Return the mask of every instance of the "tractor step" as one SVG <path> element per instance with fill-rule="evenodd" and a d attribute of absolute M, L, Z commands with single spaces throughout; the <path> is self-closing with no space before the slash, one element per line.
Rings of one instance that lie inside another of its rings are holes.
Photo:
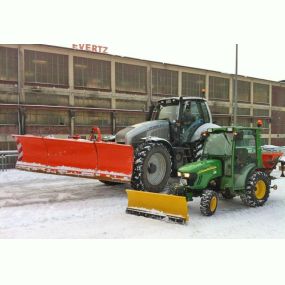
<path fill-rule="evenodd" d="M 189 219 L 187 203 L 186 198 L 182 196 L 155 193 L 142 191 L 130 190 L 126 190 L 128 197 L 128 206 L 125 213 L 141 216 L 162 220 L 174 222 L 174 223 L 185 224 Z"/>

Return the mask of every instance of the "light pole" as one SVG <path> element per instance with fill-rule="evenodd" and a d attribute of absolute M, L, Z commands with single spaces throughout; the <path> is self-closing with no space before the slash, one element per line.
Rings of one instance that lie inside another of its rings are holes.
<path fill-rule="evenodd" d="M 236 55 L 235 72 L 234 89 L 233 112 L 233 116 L 234 118 L 233 123 L 235 127 L 237 124 L 237 89 L 238 79 L 237 81 L 238 75 L 238 44 L 236 44 Z"/>

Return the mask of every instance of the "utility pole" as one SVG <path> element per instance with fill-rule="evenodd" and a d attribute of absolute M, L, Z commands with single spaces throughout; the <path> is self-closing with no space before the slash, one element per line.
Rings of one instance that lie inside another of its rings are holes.
<path fill-rule="evenodd" d="M 238 75 L 238 44 L 236 44 L 236 55 L 235 72 L 234 89 L 233 112 L 234 117 L 233 124 L 235 127 L 237 124 L 237 92 L 238 88 L 237 90 L 238 79 L 237 81 Z"/>

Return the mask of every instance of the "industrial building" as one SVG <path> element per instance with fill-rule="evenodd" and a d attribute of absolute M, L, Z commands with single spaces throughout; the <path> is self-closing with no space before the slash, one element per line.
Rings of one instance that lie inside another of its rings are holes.
<path fill-rule="evenodd" d="M 10 134 L 25 134 L 65 136 L 74 134 L 87 135 L 93 125 L 99 126 L 104 134 L 111 134 L 126 126 L 145 120 L 149 108 L 152 102 L 164 97 L 179 96 L 204 96 L 208 99 L 214 122 L 221 125 L 230 125 L 232 121 L 234 75 L 214 71 L 113 55 L 46 45 L 19 45 L 1 44 L 0 49 L 0 150 L 7 150 L 17 148 Z M 263 144 L 285 145 L 285 108 L 285 84 L 280 82 L 242 76 L 238 76 L 238 124 L 245 126 L 255 126 L 257 119 L 263 119 Z"/>

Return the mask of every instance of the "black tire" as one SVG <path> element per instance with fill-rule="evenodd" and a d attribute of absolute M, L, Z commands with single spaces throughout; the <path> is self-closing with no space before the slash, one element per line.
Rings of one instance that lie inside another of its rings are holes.
<path fill-rule="evenodd" d="M 251 207 L 256 207 L 263 206 L 268 199 L 270 194 L 270 178 L 265 172 L 257 171 L 250 176 L 246 185 L 245 194 L 241 195 L 241 199 L 244 204 Z"/>
<path fill-rule="evenodd" d="M 152 192 L 161 192 L 165 187 L 167 183 L 170 176 L 171 170 L 171 157 L 169 152 L 165 146 L 161 143 L 153 142 L 145 142 L 138 147 L 135 152 L 133 172 L 132 178 L 131 185 L 134 189 Z"/>
<path fill-rule="evenodd" d="M 233 194 L 228 190 L 229 191 L 222 192 L 222 197 L 227 200 L 230 200 L 234 198 L 236 196 Z"/>
<path fill-rule="evenodd" d="M 216 211 L 218 204 L 218 196 L 216 192 L 212 190 L 207 190 L 209 189 L 205 190 L 204 190 L 201 197 L 200 208 L 201 213 L 206 216 L 212 216 Z"/>
<path fill-rule="evenodd" d="M 111 186 L 123 184 L 123 183 L 118 182 L 108 181 L 99 180 L 100 182 L 108 186 Z"/>

